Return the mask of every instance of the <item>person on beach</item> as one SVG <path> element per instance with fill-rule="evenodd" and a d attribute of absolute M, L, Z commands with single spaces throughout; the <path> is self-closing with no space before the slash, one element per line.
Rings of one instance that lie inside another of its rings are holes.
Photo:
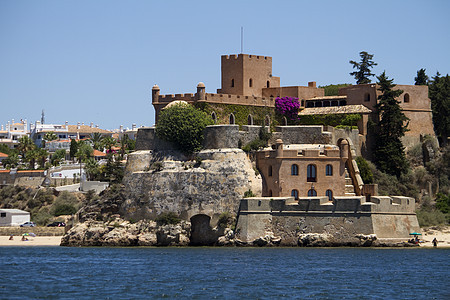
<path fill-rule="evenodd" d="M 23 235 L 21 241 L 28 241 L 28 239 L 24 236 Z"/>
<path fill-rule="evenodd" d="M 12 234 L 11 234 L 9 238 L 9 240 L 14 240 L 13 236 L 14 237 Z"/>
<path fill-rule="evenodd" d="M 438 242 L 436 238 L 434 238 L 432 242 L 434 247 L 437 247 Z"/>

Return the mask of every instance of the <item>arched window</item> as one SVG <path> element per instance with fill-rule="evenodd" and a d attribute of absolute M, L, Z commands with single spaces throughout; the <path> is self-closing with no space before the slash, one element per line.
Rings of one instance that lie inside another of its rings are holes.
<path fill-rule="evenodd" d="M 317 193 L 315 189 L 311 189 L 309 190 L 308 191 L 308 197 L 312 197 L 317 196 Z"/>
<path fill-rule="evenodd" d="M 215 112 L 214 111 L 211 113 L 211 117 L 213 120 L 215 125 L 217 122 L 217 117 Z"/>
<path fill-rule="evenodd" d="M 272 175 L 272 168 L 271 164 L 268 168 L 268 176 L 271 177 Z"/>
<path fill-rule="evenodd" d="M 408 93 L 405 93 L 404 97 L 404 101 L 405 103 L 409 103 L 410 101 L 410 97 Z"/>
<path fill-rule="evenodd" d="M 253 125 L 253 119 L 252 115 L 248 115 L 248 125 Z"/>
<path fill-rule="evenodd" d="M 234 87 L 234 79 L 231 79 L 231 87 Z"/>
<path fill-rule="evenodd" d="M 307 182 L 316 182 L 316 166 L 311 164 L 307 166 Z"/>
<path fill-rule="evenodd" d="M 231 113 L 229 117 L 229 124 L 235 124 L 235 118 L 234 114 Z"/>
<path fill-rule="evenodd" d="M 369 93 L 365 93 L 364 97 L 364 101 L 366 102 L 370 102 L 370 94 Z"/>
<path fill-rule="evenodd" d="M 252 78 L 250 78 L 249 81 L 249 87 L 252 87 Z"/>
<path fill-rule="evenodd" d="M 284 115 L 282 119 L 282 124 L 283 126 L 287 126 L 288 124 L 288 123 L 287 119 Z"/>
<path fill-rule="evenodd" d="M 333 168 L 331 164 L 327 164 L 329 165 L 326 165 L 326 176 L 332 176 L 333 174 Z"/>
<path fill-rule="evenodd" d="M 331 190 L 327 190 L 326 192 L 326 196 L 327 196 L 329 201 L 332 201 L 333 195 L 332 191 Z"/>
<path fill-rule="evenodd" d="M 294 189 L 291 191 L 291 196 L 295 198 L 295 200 L 298 200 L 299 198 L 299 194 L 298 190 Z"/>
<path fill-rule="evenodd" d="M 296 164 L 292 164 L 291 167 L 291 175 L 297 176 L 298 174 L 298 165 Z"/>
<path fill-rule="evenodd" d="M 270 82 L 268 80 L 266 84 L 267 88 L 271 87 L 270 86 Z"/>

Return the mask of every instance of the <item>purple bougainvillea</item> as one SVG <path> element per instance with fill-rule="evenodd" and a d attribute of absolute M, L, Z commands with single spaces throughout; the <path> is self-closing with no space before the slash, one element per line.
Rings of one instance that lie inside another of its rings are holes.
<path fill-rule="evenodd" d="M 298 100 L 298 98 L 292 97 L 282 97 L 284 98 L 277 97 L 275 100 L 275 108 L 278 113 L 284 116 L 289 120 L 290 120 L 294 121 L 298 119 L 298 110 L 300 106 L 300 104 Z"/>

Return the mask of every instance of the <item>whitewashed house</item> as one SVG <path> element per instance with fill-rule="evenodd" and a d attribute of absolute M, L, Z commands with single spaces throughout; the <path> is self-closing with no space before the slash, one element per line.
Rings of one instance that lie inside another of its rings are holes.
<path fill-rule="evenodd" d="M 0 209 L 0 226 L 18 226 L 26 222 L 30 222 L 30 214 L 29 212 L 17 209 Z"/>

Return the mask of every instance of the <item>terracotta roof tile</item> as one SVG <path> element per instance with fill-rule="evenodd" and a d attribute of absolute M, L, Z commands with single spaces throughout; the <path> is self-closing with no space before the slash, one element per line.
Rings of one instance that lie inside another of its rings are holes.
<path fill-rule="evenodd" d="M 299 115 L 306 115 L 327 114 L 356 114 L 360 113 L 367 114 L 372 112 L 371 110 L 363 105 L 348 105 L 344 106 L 340 106 L 322 107 L 306 108 L 299 112 Z"/>
<path fill-rule="evenodd" d="M 80 125 L 80 127 L 78 130 L 78 125 L 68 125 L 68 130 L 69 134 L 71 132 L 90 133 L 97 133 L 95 132 L 101 133 L 110 134 L 113 132 L 104 129 L 93 127 L 91 127 L 87 125 Z"/>
<path fill-rule="evenodd" d="M 4 153 L 1 153 L 0 151 L 0 157 L 8 157 L 8 155 Z"/>
<path fill-rule="evenodd" d="M 93 155 L 95 157 L 102 157 L 106 156 L 106 153 L 102 152 L 98 150 L 95 150 L 94 148 Z"/>

